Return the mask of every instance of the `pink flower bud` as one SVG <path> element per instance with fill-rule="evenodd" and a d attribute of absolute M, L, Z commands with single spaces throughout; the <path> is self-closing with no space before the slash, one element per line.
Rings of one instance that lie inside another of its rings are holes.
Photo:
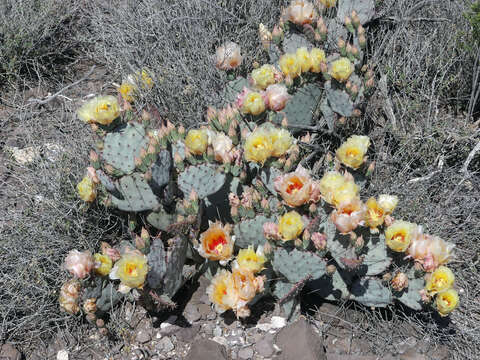
<path fill-rule="evenodd" d="M 320 251 L 325 250 L 327 245 L 327 238 L 326 234 L 321 233 L 317 232 L 314 232 L 311 236 L 311 240 L 314 244 L 315 248 Z"/>
<path fill-rule="evenodd" d="M 276 223 L 270 222 L 268 222 L 263 224 L 263 229 L 265 238 L 273 240 L 279 240 L 281 237 L 279 233 L 278 225 Z"/>
<path fill-rule="evenodd" d="M 96 174 L 96 172 L 95 168 L 91 167 L 87 167 L 87 174 L 94 183 L 97 184 L 100 182 Z"/>

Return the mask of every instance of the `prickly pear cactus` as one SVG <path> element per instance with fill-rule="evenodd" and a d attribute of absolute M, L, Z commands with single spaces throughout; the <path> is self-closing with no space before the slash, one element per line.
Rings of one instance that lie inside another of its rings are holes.
<path fill-rule="evenodd" d="M 308 277 L 312 279 L 317 279 L 325 274 L 326 262 L 320 257 L 314 253 L 301 251 L 294 249 L 289 253 L 284 249 L 279 249 L 274 252 L 274 258 L 272 262 L 273 269 L 278 273 L 284 275 L 289 282 L 296 283 L 303 280 Z"/>
<path fill-rule="evenodd" d="M 178 185 L 186 197 L 193 191 L 197 193 L 199 198 L 203 199 L 215 193 L 222 188 L 226 181 L 226 177 L 224 173 L 219 172 L 219 170 L 213 166 L 205 164 L 194 166 L 190 166 L 178 175 Z"/>

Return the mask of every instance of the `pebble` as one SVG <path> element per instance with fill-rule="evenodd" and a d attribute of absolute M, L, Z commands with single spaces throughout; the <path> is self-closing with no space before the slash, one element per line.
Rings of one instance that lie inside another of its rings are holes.
<path fill-rule="evenodd" d="M 198 306 L 193 304 L 189 303 L 185 308 L 183 315 L 188 322 L 192 324 L 193 323 L 201 319 L 202 315 L 199 311 Z"/>
<path fill-rule="evenodd" d="M 63 350 L 58 351 L 56 358 L 58 360 L 67 360 L 69 359 L 69 355 L 68 351 L 63 349 Z"/>
<path fill-rule="evenodd" d="M 221 345 L 225 345 L 224 346 L 228 345 L 228 344 L 227 340 L 223 337 L 219 336 L 214 336 L 211 340 Z"/>
<path fill-rule="evenodd" d="M 240 359 L 245 360 L 252 359 L 254 354 L 252 347 L 246 347 L 241 349 L 240 349 L 237 355 L 237 358 Z"/>
<path fill-rule="evenodd" d="M 178 340 L 187 343 L 189 343 L 193 341 L 195 337 L 199 332 L 201 327 L 199 324 L 196 324 L 190 327 L 183 328 L 176 333 L 175 335 Z"/>
<path fill-rule="evenodd" d="M 259 355 L 265 357 L 270 357 L 275 353 L 275 349 L 273 345 L 273 335 L 271 334 L 267 334 L 264 336 L 256 342 L 255 347 L 256 350 Z"/>
<path fill-rule="evenodd" d="M 159 351 L 167 352 L 171 351 L 175 348 L 174 345 L 170 339 L 171 338 L 165 337 L 163 338 L 162 338 L 156 346 Z"/>
<path fill-rule="evenodd" d="M 222 336 L 222 332 L 223 333 L 221 328 L 217 325 L 213 330 L 213 335 L 214 337 L 218 337 Z"/>

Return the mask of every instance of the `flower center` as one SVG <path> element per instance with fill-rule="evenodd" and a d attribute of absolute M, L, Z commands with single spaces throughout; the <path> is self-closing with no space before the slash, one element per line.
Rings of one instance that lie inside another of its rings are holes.
<path fill-rule="evenodd" d="M 208 248 L 211 252 L 212 251 L 222 252 L 223 248 L 223 246 L 227 244 L 227 240 L 223 232 L 218 231 L 220 232 L 216 232 L 210 236 L 208 244 Z"/>
<path fill-rule="evenodd" d="M 349 148 L 346 152 L 346 155 L 349 157 L 355 157 L 360 154 L 359 153 L 358 149 L 354 148 L 350 149 Z"/>
<path fill-rule="evenodd" d="M 298 177 L 294 176 L 288 182 L 288 184 L 286 190 L 287 193 L 290 194 L 294 193 L 301 189 L 303 189 L 302 188 L 304 184 L 303 183 Z"/>
<path fill-rule="evenodd" d="M 126 272 L 128 275 L 135 276 L 137 275 L 137 266 L 134 264 L 128 263 L 126 266 Z"/>
<path fill-rule="evenodd" d="M 393 236 L 394 241 L 395 241 L 399 242 L 404 243 L 406 238 L 406 233 L 402 231 L 397 233 Z"/>

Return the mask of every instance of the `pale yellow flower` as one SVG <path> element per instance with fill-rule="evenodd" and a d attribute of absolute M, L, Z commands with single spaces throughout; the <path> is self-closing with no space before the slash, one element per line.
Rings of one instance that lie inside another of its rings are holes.
<path fill-rule="evenodd" d="M 214 154 L 215 160 L 224 163 L 231 163 L 233 159 L 233 143 L 231 138 L 222 133 L 217 133 L 213 138 L 212 142 L 212 146 Z"/>
<path fill-rule="evenodd" d="M 266 262 L 266 258 L 264 255 L 262 246 L 258 247 L 256 253 L 253 249 L 253 246 L 250 246 L 246 249 L 241 249 L 238 254 L 236 258 L 236 263 L 237 261 L 239 268 L 246 269 L 254 273 L 256 273 L 264 269 L 264 263 Z"/>
<path fill-rule="evenodd" d="M 129 102 L 132 102 L 134 99 L 135 86 L 130 83 L 127 82 L 123 82 L 120 86 L 119 91 L 123 99 Z"/>
<path fill-rule="evenodd" d="M 285 129 L 272 128 L 270 131 L 270 135 L 272 143 L 272 152 L 271 156 L 279 157 L 285 154 L 289 149 L 293 143 L 293 139 L 289 131 Z"/>
<path fill-rule="evenodd" d="M 302 72 L 306 72 L 309 71 L 312 65 L 312 61 L 310 57 L 310 54 L 306 47 L 301 47 L 296 50 L 296 55 L 298 63 L 299 61 L 300 67 Z"/>
<path fill-rule="evenodd" d="M 239 298 L 241 302 L 247 303 L 252 300 L 255 296 L 257 291 L 256 287 L 255 278 L 253 272 L 245 268 L 235 267 L 232 272 L 235 287 L 238 293 Z M 239 305 L 237 302 L 237 306 Z"/>
<path fill-rule="evenodd" d="M 202 155 L 206 151 L 208 144 L 208 135 L 206 130 L 202 129 L 193 129 L 189 130 L 185 139 L 185 144 L 189 151 L 191 153 L 195 155 Z"/>
<path fill-rule="evenodd" d="M 294 54 L 285 54 L 280 57 L 279 64 L 281 70 L 285 77 L 289 77 L 289 78 L 293 79 L 299 76 L 301 72 L 301 65 L 297 58 L 298 57 Z"/>
<path fill-rule="evenodd" d="M 271 132 L 267 129 L 263 128 L 259 128 L 251 133 L 247 138 L 245 144 L 245 153 L 244 153 L 246 161 L 252 161 L 263 164 L 272 154 L 273 150 L 273 145 L 272 141 Z"/>
<path fill-rule="evenodd" d="M 98 253 L 94 254 L 94 265 L 95 273 L 101 276 L 105 276 L 109 274 L 112 268 L 113 264 L 112 260 L 109 256 Z"/>
<path fill-rule="evenodd" d="M 270 85 L 275 83 L 275 67 L 269 64 L 266 64 L 261 67 L 252 71 L 251 76 L 255 86 L 260 89 L 264 90 L 266 88 Z"/>
<path fill-rule="evenodd" d="M 455 275 L 448 267 L 444 266 L 440 266 L 430 275 L 426 282 L 425 289 L 429 295 L 433 295 L 440 292 L 444 291 L 452 287 L 455 279 Z"/>
<path fill-rule="evenodd" d="M 350 76 L 353 72 L 354 71 L 354 67 L 353 65 L 348 58 L 343 57 L 339 59 L 334 61 L 331 65 L 330 71 L 330 75 L 336 80 L 340 82 L 345 82 Z"/>
<path fill-rule="evenodd" d="M 366 225 L 370 227 L 373 230 L 377 230 L 377 227 L 383 224 L 385 217 L 385 212 L 378 204 L 378 203 L 374 197 L 372 197 L 367 200 L 366 204 L 367 208 L 365 219 Z"/>
<path fill-rule="evenodd" d="M 459 303 L 459 297 L 457 291 L 453 289 L 448 289 L 448 290 L 438 293 L 435 300 L 435 304 L 438 312 L 440 316 L 445 317 L 451 312 L 458 307 Z"/>
<path fill-rule="evenodd" d="M 381 208 L 384 209 L 386 215 L 390 215 L 393 212 L 397 205 L 399 200 L 397 196 L 393 195 L 381 194 L 378 198 L 378 203 Z"/>
<path fill-rule="evenodd" d="M 326 56 L 324 51 L 318 48 L 312 48 L 310 52 L 310 56 L 311 64 L 310 71 L 316 73 L 320 73 L 321 71 L 321 64 L 326 62 Z"/>
<path fill-rule="evenodd" d="M 243 102 L 242 111 L 243 113 L 247 114 L 258 115 L 265 111 L 266 106 L 263 98 L 261 94 L 257 92 L 249 92 L 245 97 Z"/>
<path fill-rule="evenodd" d="M 102 125 L 108 125 L 116 118 L 120 115 L 120 108 L 116 97 L 109 95 L 105 96 L 99 96 L 92 99 L 86 103 L 76 111 L 79 118 L 83 121 L 87 123 L 98 123 Z"/>
<path fill-rule="evenodd" d="M 278 229 L 281 236 L 284 241 L 287 241 L 295 239 L 301 234 L 305 226 L 302 219 L 301 215 L 295 211 L 290 211 L 282 216 L 279 221 Z"/>
<path fill-rule="evenodd" d="M 277 177 L 274 181 L 274 187 L 275 189 L 289 206 L 294 207 L 300 206 L 306 204 L 311 199 L 312 183 L 313 183 L 309 173 L 302 166 L 298 166 L 295 172 L 285 174 Z"/>
<path fill-rule="evenodd" d="M 353 180 L 349 180 L 343 175 L 335 171 L 327 172 L 322 178 L 318 184 L 322 196 L 327 203 L 337 206 L 342 202 L 348 202 L 352 200 L 358 196 L 359 191 L 359 187 L 355 184 Z"/>
<path fill-rule="evenodd" d="M 208 229 L 200 235 L 200 241 L 197 250 L 202 257 L 215 261 L 226 261 L 230 260 L 233 254 L 234 241 L 229 234 L 229 230 L 218 222 L 217 222 L 210 225 Z"/>
<path fill-rule="evenodd" d="M 232 273 L 223 269 L 217 273 L 212 280 L 206 291 L 208 295 L 210 300 L 214 305 L 217 312 L 223 312 L 232 309 L 236 307 L 239 300 L 239 295 L 234 283 L 234 281 Z"/>
<path fill-rule="evenodd" d="M 416 237 L 417 225 L 406 221 L 396 220 L 385 230 L 386 244 L 390 249 L 396 252 L 405 252 L 410 245 L 415 235 Z"/>
<path fill-rule="evenodd" d="M 370 144 L 370 140 L 368 136 L 363 136 L 353 135 L 346 140 L 337 150 L 336 155 L 340 162 L 349 167 L 355 169 L 359 168 L 363 164 L 365 160 L 365 155 L 367 151 Z"/>
<path fill-rule="evenodd" d="M 97 194 L 96 190 L 96 186 L 92 179 L 88 176 L 85 176 L 77 185 L 77 190 L 80 198 L 84 201 L 89 202 L 93 202 L 95 199 Z"/>
<path fill-rule="evenodd" d="M 110 273 L 110 278 L 113 280 L 120 279 L 121 283 L 126 286 L 130 288 L 141 288 L 145 282 L 146 278 L 149 268 L 148 269 L 147 259 L 144 255 L 140 255 L 135 253 L 125 253 L 115 264 L 113 268 Z"/>

